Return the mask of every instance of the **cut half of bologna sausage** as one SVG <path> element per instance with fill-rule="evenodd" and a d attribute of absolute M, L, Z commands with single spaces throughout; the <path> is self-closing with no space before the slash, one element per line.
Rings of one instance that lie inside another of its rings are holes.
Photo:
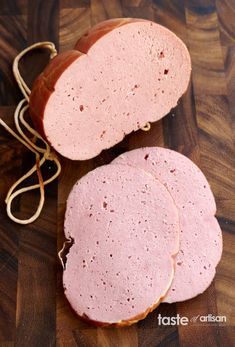
<path fill-rule="evenodd" d="M 99 154 L 103 149 L 110 148 L 123 139 L 125 135 L 142 128 L 148 122 L 154 122 L 166 115 L 176 105 L 178 100 L 186 90 L 189 82 L 191 67 L 190 57 L 187 49 L 183 42 L 173 33 L 167 29 L 153 22 L 141 19 L 126 18 L 105 21 L 92 29 L 77 42 L 75 49 L 60 54 L 53 59 L 34 83 L 30 99 L 30 113 L 37 128 L 40 132 L 59 153 L 68 158 L 76 160 L 83 160 L 92 158 Z"/>
<path fill-rule="evenodd" d="M 179 210 L 181 234 L 180 235 L 180 250 L 176 258 L 176 268 L 174 280 L 168 293 L 164 300 L 168 303 L 186 300 L 192 298 L 206 290 L 214 278 L 216 266 L 221 258 L 222 248 L 222 236 L 220 227 L 215 217 L 216 207 L 214 198 L 209 185 L 205 177 L 201 171 L 193 162 L 183 155 L 171 150 L 157 147 L 151 147 L 149 148 L 143 148 L 124 153 L 113 162 L 114 164 L 121 163 L 140 168 L 150 173 L 165 185 L 172 196 Z"/>
<path fill-rule="evenodd" d="M 174 275 L 174 258 L 179 249 L 179 225 L 178 212 L 171 196 L 165 187 L 151 175 L 142 170 L 122 165 L 107 165 L 94 170 L 78 181 L 73 188 L 68 198 L 65 222 L 65 237 L 75 240 L 67 256 L 66 268 L 63 275 L 63 283 L 65 290 L 65 294 L 72 307 L 79 316 L 98 325 L 107 325 L 111 324 L 128 325 L 142 319 L 160 303 L 170 286 Z"/>

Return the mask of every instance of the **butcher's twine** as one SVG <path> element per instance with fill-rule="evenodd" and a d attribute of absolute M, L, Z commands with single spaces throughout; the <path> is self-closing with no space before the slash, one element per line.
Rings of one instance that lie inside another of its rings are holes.
<path fill-rule="evenodd" d="M 13 184 L 9 190 L 5 200 L 7 214 L 12 221 L 21 224 L 28 224 L 33 222 L 40 216 L 45 200 L 45 191 L 44 186 L 54 181 L 59 175 L 61 171 L 61 165 L 55 153 L 50 146 L 40 135 L 36 130 L 31 127 L 25 119 L 24 116 L 29 107 L 29 98 L 31 91 L 22 77 L 19 70 L 19 63 L 23 56 L 32 50 L 40 48 L 44 48 L 49 49 L 51 53 L 50 56 L 51 59 L 57 55 L 57 51 L 54 44 L 51 42 L 39 42 L 28 47 L 18 54 L 14 60 L 13 65 L 13 73 L 17 83 L 24 97 L 17 106 L 14 115 L 14 121 L 18 134 L 13 130 L 0 118 L 0 124 L 13 136 L 31 151 L 35 154 L 35 165 L 25 174 Z M 15 217 L 12 213 L 11 208 L 13 200 L 18 196 L 24 193 L 39 188 L 40 190 L 40 200 L 36 211 L 29 219 L 20 219 Z M 56 173 L 44 182 L 41 171 L 41 166 L 47 161 L 53 161 L 56 165 Z M 16 190 L 17 187 L 26 179 L 31 176 L 35 172 L 37 172 L 38 180 L 38 184 L 28 186 Z M 22 124 L 34 137 L 32 140 L 22 131 Z M 151 127 L 150 123 L 148 123 L 141 129 L 144 131 L 149 131 Z M 38 138 L 44 145 L 44 147 L 40 147 L 34 143 Z M 63 265 L 61 255 L 64 250 L 64 245 L 62 250 L 59 253 L 59 257 Z"/>
<path fill-rule="evenodd" d="M 56 49 L 53 43 L 49 42 L 39 42 L 28 47 L 24 50 L 14 59 L 13 68 L 13 73 L 20 89 L 25 98 L 19 102 L 14 114 L 14 121 L 18 133 L 14 132 L 0 117 L 0 124 L 13 136 L 31 151 L 35 154 L 35 165 L 24 175 L 13 184 L 9 190 L 5 200 L 7 213 L 10 219 L 15 222 L 21 224 L 28 224 L 34 222 L 39 216 L 43 207 L 45 199 L 45 193 L 44 186 L 55 180 L 59 175 L 61 171 L 61 165 L 55 153 L 51 149 L 50 145 L 41 137 L 39 133 L 28 124 L 24 117 L 25 112 L 29 109 L 29 96 L 31 91 L 23 79 L 19 71 L 19 63 L 22 57 L 31 50 L 39 48 L 45 48 L 51 50 L 50 58 L 52 59 L 57 53 Z M 29 219 L 17 219 L 12 213 L 11 208 L 13 200 L 18 196 L 24 193 L 39 188 L 40 190 L 40 200 L 36 212 Z M 44 181 L 41 172 L 41 166 L 47 161 L 53 161 L 56 165 L 56 172 L 48 179 Z M 16 189 L 24 180 L 31 176 L 35 172 L 37 172 L 38 180 L 39 184 L 32 185 L 18 189 Z M 22 124 L 26 130 L 32 134 L 34 138 L 32 140 L 26 135 L 22 129 Z M 43 143 L 42 147 L 35 144 L 37 139 Z"/>

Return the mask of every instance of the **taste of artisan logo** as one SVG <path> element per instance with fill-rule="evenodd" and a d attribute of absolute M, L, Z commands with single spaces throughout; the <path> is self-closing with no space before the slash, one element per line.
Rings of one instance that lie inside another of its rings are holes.
<path fill-rule="evenodd" d="M 199 315 L 189 318 L 185 316 L 181 316 L 178 314 L 175 316 L 170 317 L 162 316 L 160 313 L 158 316 L 158 323 L 159 325 L 170 326 L 179 325 L 200 324 L 205 324 L 210 323 L 208 324 L 219 323 L 226 323 L 227 319 L 226 320 L 226 316 L 222 316 L 218 315 L 216 316 L 212 314 L 204 315 Z"/>

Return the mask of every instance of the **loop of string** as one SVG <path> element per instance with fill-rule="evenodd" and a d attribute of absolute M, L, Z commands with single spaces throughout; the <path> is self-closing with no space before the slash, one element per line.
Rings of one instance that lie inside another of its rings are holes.
<path fill-rule="evenodd" d="M 51 151 L 51 147 L 49 145 L 40 135 L 36 130 L 31 127 L 25 119 L 24 116 L 29 107 L 29 97 L 31 92 L 21 75 L 19 69 L 19 63 L 22 57 L 31 50 L 39 48 L 46 48 L 51 51 L 50 58 L 52 59 L 57 53 L 56 49 L 53 43 L 49 42 L 39 42 L 28 47 L 19 54 L 17 56 L 14 60 L 13 67 L 13 73 L 19 87 L 25 98 L 19 102 L 14 114 L 14 121 L 18 133 L 14 132 L 0 117 L 0 124 L 13 136 L 32 152 L 35 154 L 35 165 L 25 174 L 13 184 L 9 190 L 5 200 L 7 213 L 10 219 L 15 222 L 21 224 L 28 224 L 34 222 L 39 216 L 43 207 L 45 199 L 45 193 L 44 186 L 55 180 L 59 175 L 61 171 L 61 165 L 55 153 Z M 29 219 L 18 219 L 12 214 L 11 207 L 13 200 L 18 196 L 24 193 L 39 188 L 40 192 L 40 200 L 36 212 Z M 41 172 L 41 167 L 47 160 L 55 162 L 56 168 L 56 172 L 48 179 L 44 181 Z M 16 190 L 16 189 L 21 183 L 35 172 L 37 173 L 38 180 L 38 184 L 36 184 L 21 188 Z M 32 140 L 26 135 L 22 129 L 21 124 L 31 134 L 33 135 L 34 139 Z M 33 142 L 38 139 L 43 143 L 42 147 Z"/>
<path fill-rule="evenodd" d="M 150 130 L 151 129 L 151 125 L 148 121 L 145 126 L 141 128 L 141 130 L 146 132 Z"/>
<path fill-rule="evenodd" d="M 57 51 L 54 44 L 51 42 L 38 42 L 26 48 L 17 55 L 14 60 L 13 65 L 13 73 L 15 78 L 22 93 L 27 101 L 29 101 L 29 96 L 31 92 L 31 91 L 25 82 L 20 73 L 19 68 L 19 63 L 22 57 L 29 52 L 35 49 L 41 48 L 45 48 L 50 50 L 51 54 L 50 55 L 50 59 L 51 59 L 57 55 Z"/>

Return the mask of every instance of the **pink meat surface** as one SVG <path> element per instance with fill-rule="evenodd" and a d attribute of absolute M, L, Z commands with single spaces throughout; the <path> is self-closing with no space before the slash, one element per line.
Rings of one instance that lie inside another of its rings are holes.
<path fill-rule="evenodd" d="M 156 147 L 145 148 L 137 149 L 123 154 L 113 161 L 114 164 L 125 164 L 143 169 L 151 174 L 164 184 L 172 196 L 179 211 L 181 232 L 180 235 L 180 250 L 176 258 L 176 269 L 174 279 L 170 289 L 164 301 L 169 303 L 186 300 L 192 298 L 206 290 L 214 278 L 216 266 L 221 258 L 222 250 L 222 236 L 220 227 L 215 217 L 216 207 L 214 198 L 209 185 L 205 177 L 201 171 L 193 162 L 183 155 L 171 150 Z"/>
<path fill-rule="evenodd" d="M 123 139 L 125 135 L 137 130 L 144 126 L 148 122 L 154 122 L 166 115 L 176 105 L 178 100 L 186 90 L 190 79 L 191 65 L 189 53 L 183 42 L 173 33 L 167 29 L 153 22 L 142 20 L 129 20 L 124 24 L 113 29 L 99 38 L 90 46 L 88 51 L 78 57 L 63 71 L 53 87 L 53 91 L 46 102 L 43 113 L 43 130 L 47 139 L 58 152 L 64 156 L 76 160 L 85 160 L 96 156 L 104 149 L 112 147 Z M 35 94 L 36 99 L 38 94 L 35 86 Z M 56 60 L 51 63 L 55 68 Z M 34 114 L 32 101 L 31 113 Z M 47 71 L 48 81 L 51 75 Z M 92 39 L 88 34 L 87 40 Z M 50 85 L 51 81 L 45 84 Z M 95 27 L 92 32 L 96 32 Z"/>
<path fill-rule="evenodd" d="M 63 275 L 63 281 L 66 297 L 75 311 L 82 317 L 103 324 L 125 323 L 129 324 L 144 318 L 149 311 L 155 307 L 166 293 L 170 286 L 174 275 L 174 257 L 179 249 L 179 223 L 178 212 L 171 196 L 163 185 L 152 176 L 142 170 L 122 165 L 107 165 L 90 172 L 76 183 L 71 192 L 68 199 L 65 220 L 65 236 L 73 238 L 74 242 L 67 256 L 66 268 Z"/>

